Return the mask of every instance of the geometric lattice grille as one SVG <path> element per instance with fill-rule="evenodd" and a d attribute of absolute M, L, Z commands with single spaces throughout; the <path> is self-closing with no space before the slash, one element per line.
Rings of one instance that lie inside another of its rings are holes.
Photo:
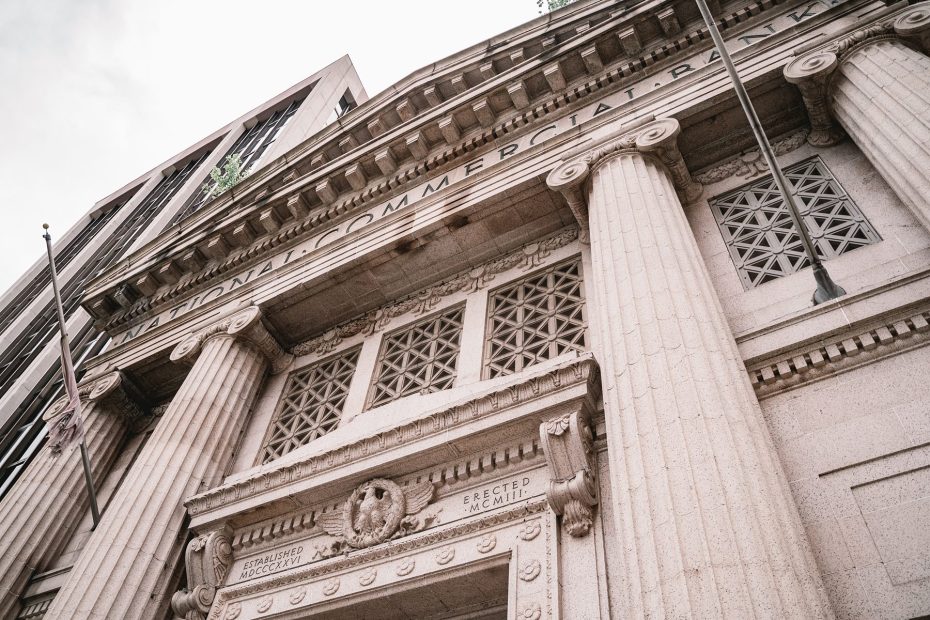
<path fill-rule="evenodd" d="M 582 351 L 586 349 L 586 323 L 584 315 L 584 301 L 579 261 L 575 260 L 548 269 L 492 292 L 489 299 L 488 340 L 486 352 L 486 377 L 491 378 L 516 373 L 528 366 L 550 359 L 569 351 Z"/>
<path fill-rule="evenodd" d="M 456 365 L 462 328 L 463 308 L 458 307 L 419 322 L 399 332 L 385 336 L 376 371 L 376 378 L 369 401 L 369 407 L 376 407 L 411 394 L 424 394 L 439 391 L 451 387 L 456 377 Z"/>
<path fill-rule="evenodd" d="M 809 262 L 774 180 L 769 176 L 711 201 L 710 205 L 744 286 L 748 289 L 807 267 Z M 818 156 L 789 167 L 783 171 L 795 192 L 801 214 L 821 258 L 828 259 L 881 240 L 879 236 Z"/>
<path fill-rule="evenodd" d="M 274 460 L 336 428 L 339 423 L 351 380 L 356 367 L 359 351 L 356 349 L 341 356 L 292 373 L 288 379 L 281 402 L 263 451 L 263 464 Z"/>

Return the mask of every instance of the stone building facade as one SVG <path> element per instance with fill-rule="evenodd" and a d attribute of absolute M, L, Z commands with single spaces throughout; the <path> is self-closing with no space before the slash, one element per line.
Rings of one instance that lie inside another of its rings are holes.
<path fill-rule="evenodd" d="M 854 0 L 716 2 L 712 8 L 798 196 L 815 243 L 846 295 L 815 307 L 811 270 L 696 10 L 686 1 L 598 2 L 582 0 L 414 73 L 264 165 L 239 185 L 177 222 L 88 284 L 83 304 L 112 344 L 89 362 L 82 381 L 88 444 L 104 498 L 103 521 L 90 532 L 78 461 L 39 452 L 1 503 L 3 614 L 50 618 L 610 618 L 914 618 L 930 614 L 930 435 L 927 337 L 930 333 L 930 5 Z M 40 595 L 28 576 L 54 569 Z"/>

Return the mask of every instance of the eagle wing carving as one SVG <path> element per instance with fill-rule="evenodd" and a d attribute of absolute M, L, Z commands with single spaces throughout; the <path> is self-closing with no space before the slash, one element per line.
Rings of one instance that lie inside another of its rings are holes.
<path fill-rule="evenodd" d="M 330 535 L 340 537 L 344 535 L 343 529 L 344 525 L 344 519 L 343 508 L 316 515 L 316 524 Z"/>
<path fill-rule="evenodd" d="M 412 515 L 417 513 L 421 510 L 432 500 L 434 492 L 434 484 L 430 481 L 410 485 L 404 489 L 406 501 L 406 515 Z"/>

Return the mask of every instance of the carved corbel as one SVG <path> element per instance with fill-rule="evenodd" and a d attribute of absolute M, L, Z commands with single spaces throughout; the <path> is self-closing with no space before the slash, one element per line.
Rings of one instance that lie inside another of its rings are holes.
<path fill-rule="evenodd" d="M 204 342 L 211 337 L 218 335 L 229 335 L 250 343 L 262 353 L 269 361 L 273 374 L 279 373 L 288 367 L 294 356 L 283 349 L 274 336 L 270 334 L 262 322 L 260 309 L 254 306 L 250 306 L 186 337 L 172 351 L 170 358 L 173 362 L 192 363 L 200 351 Z"/>
<path fill-rule="evenodd" d="M 564 529 L 573 537 L 581 537 L 587 535 L 593 524 L 593 510 L 598 502 L 597 487 L 593 449 L 593 434 L 587 408 L 583 405 L 577 411 L 540 423 L 540 441 L 550 472 L 550 481 L 547 488 L 547 501 L 556 514 L 561 515 Z"/>
<path fill-rule="evenodd" d="M 176 592 L 172 597 L 171 603 L 172 609 L 178 616 L 190 620 L 204 620 L 209 612 L 215 598 L 217 590 L 223 585 L 232 561 L 231 532 L 228 527 L 196 537 L 188 543 L 185 556 L 187 576 L 187 588 Z"/>
<path fill-rule="evenodd" d="M 827 96 L 828 83 L 839 62 L 836 54 L 830 51 L 819 51 L 799 57 L 788 64 L 783 71 L 787 82 L 797 85 L 810 120 L 811 130 L 807 139 L 810 144 L 817 147 L 832 146 L 844 138 L 844 131 L 837 125 L 829 111 Z"/>
<path fill-rule="evenodd" d="M 634 129 L 625 131 L 615 138 L 611 138 L 575 158 L 561 163 L 548 175 L 546 182 L 550 189 L 560 192 L 566 200 L 580 227 L 579 240 L 585 243 L 589 243 L 589 231 L 587 193 L 590 189 L 586 183 L 594 166 L 608 156 L 626 151 L 636 151 L 653 155 L 666 167 L 676 190 L 684 202 L 691 202 L 701 195 L 703 188 L 701 184 L 693 180 L 677 146 L 677 138 L 680 133 L 680 125 L 677 120 L 670 118 L 653 121 Z"/>

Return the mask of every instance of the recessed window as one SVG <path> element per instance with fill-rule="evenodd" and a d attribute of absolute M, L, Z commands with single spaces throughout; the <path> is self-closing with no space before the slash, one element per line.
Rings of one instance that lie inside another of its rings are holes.
<path fill-rule="evenodd" d="M 369 407 L 376 407 L 409 395 L 431 393 L 452 387 L 456 376 L 456 366 L 460 345 L 464 308 L 460 306 L 423 320 L 402 330 L 385 336 L 377 364 L 374 383 L 369 398 Z"/>
<path fill-rule="evenodd" d="M 768 176 L 709 202 L 744 287 L 748 289 L 807 267 L 809 262 L 780 193 L 772 178 Z M 819 157 L 815 157 L 786 168 L 783 172 L 795 191 L 802 217 L 807 226 L 820 257 L 828 259 L 879 241 L 880 237 Z"/>
<path fill-rule="evenodd" d="M 276 459 L 335 429 L 339 424 L 352 377 L 355 371 L 359 353 L 357 349 L 328 360 L 320 362 L 292 373 L 287 381 L 284 392 L 263 450 L 263 464 Z"/>
<path fill-rule="evenodd" d="M 579 261 L 575 259 L 549 268 L 491 292 L 488 305 L 488 338 L 485 357 L 485 374 L 489 378 L 512 374 L 530 366 L 570 351 L 586 350 L 586 327 L 582 281 Z"/>

